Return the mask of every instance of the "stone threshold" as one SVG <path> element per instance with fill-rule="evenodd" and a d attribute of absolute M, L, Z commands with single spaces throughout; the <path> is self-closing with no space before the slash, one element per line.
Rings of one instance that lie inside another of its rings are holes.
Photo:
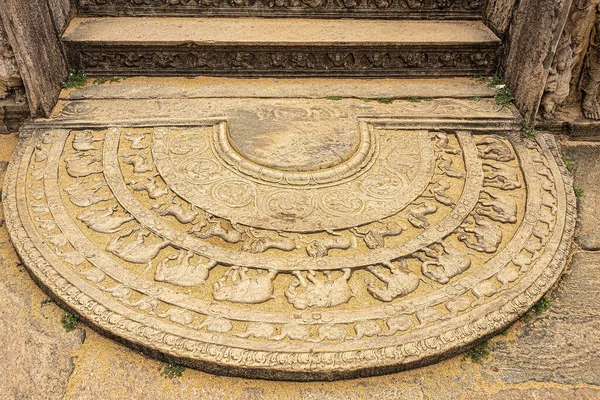
<path fill-rule="evenodd" d="M 112 80 L 90 79 L 87 85 L 79 88 L 62 90 L 60 100 L 122 99 L 215 98 L 303 98 L 339 100 L 349 98 L 386 101 L 390 99 L 409 99 L 416 103 L 435 98 L 461 98 L 476 101 L 481 98 L 495 97 L 496 90 L 481 80 L 472 78 L 389 79 L 276 78 L 243 78 L 209 77 L 179 78 L 175 77 L 117 77 Z"/>
<path fill-rule="evenodd" d="M 118 18 L 74 18 L 62 37 L 66 43 L 77 43 L 123 45 L 183 45 L 191 43 L 216 46 L 245 44 L 257 46 L 280 45 L 333 45 L 337 46 L 352 45 L 382 45 L 389 46 L 430 45 L 462 45 L 499 44 L 500 40 L 481 21 L 432 21 L 338 20 L 323 20 L 280 18 L 276 19 L 256 18 L 141 18 L 122 17 Z"/>

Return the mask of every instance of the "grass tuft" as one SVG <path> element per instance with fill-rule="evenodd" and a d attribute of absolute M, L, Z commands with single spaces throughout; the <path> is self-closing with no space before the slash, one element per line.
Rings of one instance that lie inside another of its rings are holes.
<path fill-rule="evenodd" d="M 528 138 L 531 139 L 535 139 L 537 135 L 537 131 L 535 128 L 524 126 L 523 129 L 523 135 Z"/>
<path fill-rule="evenodd" d="M 465 358 L 469 358 L 476 363 L 480 363 L 492 353 L 487 342 L 484 342 L 465 353 Z"/>
<path fill-rule="evenodd" d="M 571 173 L 573 173 L 575 170 L 575 165 L 570 159 L 567 155 L 563 155 L 562 158 L 562 160 L 567 170 Z"/>
<path fill-rule="evenodd" d="M 377 102 L 384 104 L 392 104 L 395 100 L 396 99 L 390 98 L 379 98 L 378 97 Z"/>
<path fill-rule="evenodd" d="M 488 84 L 491 88 L 492 87 L 504 86 L 505 84 L 504 80 L 501 77 L 497 76 L 492 76 Z"/>
<path fill-rule="evenodd" d="M 498 93 L 496 94 L 495 99 L 496 103 L 499 105 L 507 106 L 511 104 L 514 100 L 512 93 L 508 87 L 504 86 L 504 87 L 498 89 Z"/>
<path fill-rule="evenodd" d="M 338 101 L 343 99 L 343 97 L 341 96 L 327 96 L 326 98 L 327 100 L 331 100 Z"/>
<path fill-rule="evenodd" d="M 579 199 L 583 197 L 584 195 L 584 189 L 581 188 L 575 184 L 573 184 L 574 193 L 576 198 Z"/>
<path fill-rule="evenodd" d="M 178 364 L 172 363 L 168 363 L 163 369 L 161 373 L 161 376 L 168 377 L 166 378 L 172 379 L 176 377 L 181 377 L 186 368 L 183 366 Z"/>
<path fill-rule="evenodd" d="M 80 70 L 71 70 L 68 75 L 67 80 L 63 85 L 63 88 L 69 89 L 70 88 L 78 88 L 83 86 L 87 83 L 89 78 L 85 72 Z"/>
<path fill-rule="evenodd" d="M 537 315 L 539 315 L 547 311 L 551 303 L 550 300 L 545 297 L 544 297 L 538 301 L 532 308 L 533 312 Z"/>
<path fill-rule="evenodd" d="M 78 314 L 72 313 L 71 313 L 67 311 L 66 310 L 61 319 L 61 322 L 63 326 L 67 332 L 73 331 L 77 326 L 79 322 L 80 317 Z"/>

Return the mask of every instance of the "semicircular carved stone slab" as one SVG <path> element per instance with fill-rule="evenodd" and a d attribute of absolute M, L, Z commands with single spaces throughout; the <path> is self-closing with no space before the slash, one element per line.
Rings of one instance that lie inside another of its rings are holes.
<path fill-rule="evenodd" d="M 38 281 L 93 325 L 133 345 L 209 371 L 254 377 L 302 380 L 354 377 L 419 366 L 456 352 L 514 322 L 556 282 L 563 269 L 573 231 L 575 204 L 570 181 L 561 163 L 552 137 L 540 135 L 536 142 L 520 137 L 517 129 L 428 126 L 388 116 L 374 119 L 349 117 L 342 123 L 324 123 L 322 131 L 309 135 L 319 118 L 286 114 L 274 106 L 261 119 L 264 129 L 259 132 L 222 117 L 193 124 L 124 124 L 114 127 L 83 124 L 34 129 L 32 134 L 23 137 L 6 177 L 4 206 L 11 237 L 25 264 Z M 305 117 L 308 122 L 295 133 L 283 122 L 287 117 L 297 122 Z M 59 120 L 91 109 L 77 106 Z"/>

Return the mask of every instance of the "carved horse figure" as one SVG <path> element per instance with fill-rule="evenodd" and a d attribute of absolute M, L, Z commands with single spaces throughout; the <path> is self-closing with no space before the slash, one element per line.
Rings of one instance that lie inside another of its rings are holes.
<path fill-rule="evenodd" d="M 117 205 L 101 209 L 90 209 L 83 212 L 77 216 L 77 219 L 91 229 L 101 233 L 113 233 L 119 231 L 122 227 L 122 225 L 134 219 L 131 215 L 119 216 L 113 216 L 117 208 Z"/>
<path fill-rule="evenodd" d="M 364 232 L 359 231 L 358 228 L 352 228 L 350 231 L 358 237 L 363 238 L 366 245 L 369 249 L 375 249 L 385 247 L 385 238 L 400 235 L 406 228 L 402 226 L 396 222 L 388 222 L 390 223 L 384 224 L 384 227 L 379 229 L 375 228 L 370 228 L 368 231 Z"/>
<path fill-rule="evenodd" d="M 425 202 L 421 202 L 416 204 L 419 207 L 412 208 L 407 211 L 407 217 L 409 222 L 416 228 L 427 228 L 430 224 L 426 217 L 433 214 L 437 212 L 439 206 Z"/>
<path fill-rule="evenodd" d="M 274 290 L 273 281 L 277 274 L 277 270 L 270 270 L 266 273 L 257 275 L 253 277 L 247 275 L 248 268 L 233 266 L 213 285 L 213 298 L 218 301 L 227 301 L 239 303 L 243 303 L 258 304 L 274 298 L 273 294 Z M 227 281 L 231 278 L 229 283 Z"/>
<path fill-rule="evenodd" d="M 134 173 L 143 173 L 152 171 L 155 167 L 151 164 L 146 164 L 146 158 L 138 154 L 122 154 L 122 159 L 125 164 L 132 165 Z"/>
<path fill-rule="evenodd" d="M 519 179 L 516 171 L 506 164 L 488 161 L 484 161 L 482 164 L 490 169 L 485 175 L 485 186 L 494 187 L 506 190 L 511 190 L 519 188 L 523 185 L 519 184 Z"/>
<path fill-rule="evenodd" d="M 207 218 L 209 225 L 208 229 L 204 232 L 200 232 L 206 225 L 204 221 L 188 231 L 191 234 L 203 239 L 207 239 L 213 237 L 218 237 L 228 243 L 232 244 L 242 242 L 245 233 L 238 229 L 236 224 L 233 224 L 231 229 L 225 227 L 222 221 L 213 221 L 211 216 L 207 216 Z"/>
<path fill-rule="evenodd" d="M 334 280 L 331 271 L 323 271 L 326 280 L 317 279 L 314 271 L 309 271 L 306 281 L 299 271 L 294 272 L 296 279 L 289 287 L 286 291 L 285 295 L 289 302 L 297 309 L 304 309 L 314 307 L 334 307 L 348 302 L 354 295 L 348 283 L 351 276 L 351 269 L 345 268 L 342 275 Z M 301 286 L 305 288 L 305 293 L 298 293 L 297 288 Z"/>
<path fill-rule="evenodd" d="M 153 210 L 158 214 L 162 216 L 172 216 L 178 221 L 182 224 L 186 224 L 191 223 L 195 220 L 198 214 L 194 205 L 191 206 L 191 210 L 187 211 L 183 208 L 183 205 L 181 201 L 175 201 L 175 195 L 171 195 L 167 201 L 162 203 L 153 205 L 151 208 Z"/>
<path fill-rule="evenodd" d="M 447 180 L 437 178 L 436 180 L 432 181 L 431 186 L 427 190 L 424 197 L 433 198 L 437 201 L 444 205 L 448 206 L 452 206 L 456 204 L 454 200 L 446 193 L 451 186 Z"/>
<path fill-rule="evenodd" d="M 335 249 L 346 250 L 357 246 L 356 239 L 354 236 L 350 238 L 341 234 L 333 232 L 328 232 L 334 237 L 329 237 L 322 239 L 315 239 L 308 243 L 306 248 L 307 254 L 311 257 L 323 257 L 328 255 L 329 251 Z"/>
<path fill-rule="evenodd" d="M 437 166 L 441 173 L 454 178 L 462 178 L 466 175 L 464 172 L 453 167 L 453 159 L 446 154 L 441 154 L 438 158 L 438 162 Z"/>
<path fill-rule="evenodd" d="M 151 199 L 156 199 L 165 195 L 168 194 L 168 189 L 165 187 L 160 187 L 157 182 L 155 177 L 151 177 L 136 181 L 130 181 L 129 184 L 134 191 L 140 191 L 145 190 L 148 194 Z"/>
<path fill-rule="evenodd" d="M 512 152 L 508 145 L 503 142 L 501 137 L 495 135 L 491 135 L 485 137 L 476 144 L 479 150 L 480 157 L 484 159 L 488 159 L 505 162 L 513 160 L 515 157 Z"/>
<path fill-rule="evenodd" d="M 275 249 L 283 251 L 292 251 L 300 247 L 298 245 L 294 239 L 287 237 L 278 232 L 279 236 L 275 237 L 264 235 L 258 235 L 253 228 L 249 228 L 246 232 L 248 238 L 244 243 L 242 247 L 242 251 L 247 251 L 253 253 L 261 253 L 271 249 Z"/>
<path fill-rule="evenodd" d="M 488 190 L 482 190 L 481 193 L 487 196 L 480 198 L 478 206 L 476 208 L 476 212 L 481 215 L 486 216 L 492 220 L 504 223 L 515 223 L 517 220 L 517 206 L 515 200 L 496 194 L 494 194 Z"/>
<path fill-rule="evenodd" d="M 458 149 L 453 148 L 449 143 L 448 135 L 446 133 L 442 132 L 437 132 L 434 136 L 436 140 L 435 144 L 436 148 L 449 154 L 453 154 L 456 155 L 461 153 L 462 152 Z"/>

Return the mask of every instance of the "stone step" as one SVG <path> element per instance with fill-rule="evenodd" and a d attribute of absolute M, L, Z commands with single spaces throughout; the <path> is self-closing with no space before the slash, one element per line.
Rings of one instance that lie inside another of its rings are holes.
<path fill-rule="evenodd" d="M 201 75 L 268 76 L 324 76 L 379 77 L 466 76 L 491 74 L 495 71 L 500 41 L 481 21 L 417 21 L 277 19 L 245 18 L 123 18 L 75 18 L 64 33 L 63 39 L 71 68 L 83 70 L 92 75 L 104 76 L 124 75 L 194 76 Z"/>
<path fill-rule="evenodd" d="M 211 16 L 232 17 L 255 17 L 350 18 L 409 19 L 481 19 L 484 5 L 484 0 L 424 0 L 420 1 L 408 0 L 186 0 L 182 1 L 162 0 L 148 0 L 144 1 L 128 0 L 78 0 L 78 12 L 80 16 L 184 16 L 207 17 Z"/>
<path fill-rule="evenodd" d="M 380 103 L 393 100 L 409 100 L 415 103 L 427 102 L 440 98 L 455 98 L 468 99 L 475 104 L 479 99 L 495 97 L 497 90 L 489 85 L 488 80 L 461 77 L 453 78 L 437 78 L 415 79 L 393 78 L 362 79 L 344 78 L 251 78 L 202 76 L 193 78 L 177 77 L 130 77 L 112 81 L 103 79 L 90 79 L 85 86 L 62 90 L 60 100 L 68 101 L 114 99 L 167 99 L 226 98 L 255 99 L 255 98 L 326 99 L 334 102 L 350 99 L 358 99 L 366 102 L 378 100 Z"/>

